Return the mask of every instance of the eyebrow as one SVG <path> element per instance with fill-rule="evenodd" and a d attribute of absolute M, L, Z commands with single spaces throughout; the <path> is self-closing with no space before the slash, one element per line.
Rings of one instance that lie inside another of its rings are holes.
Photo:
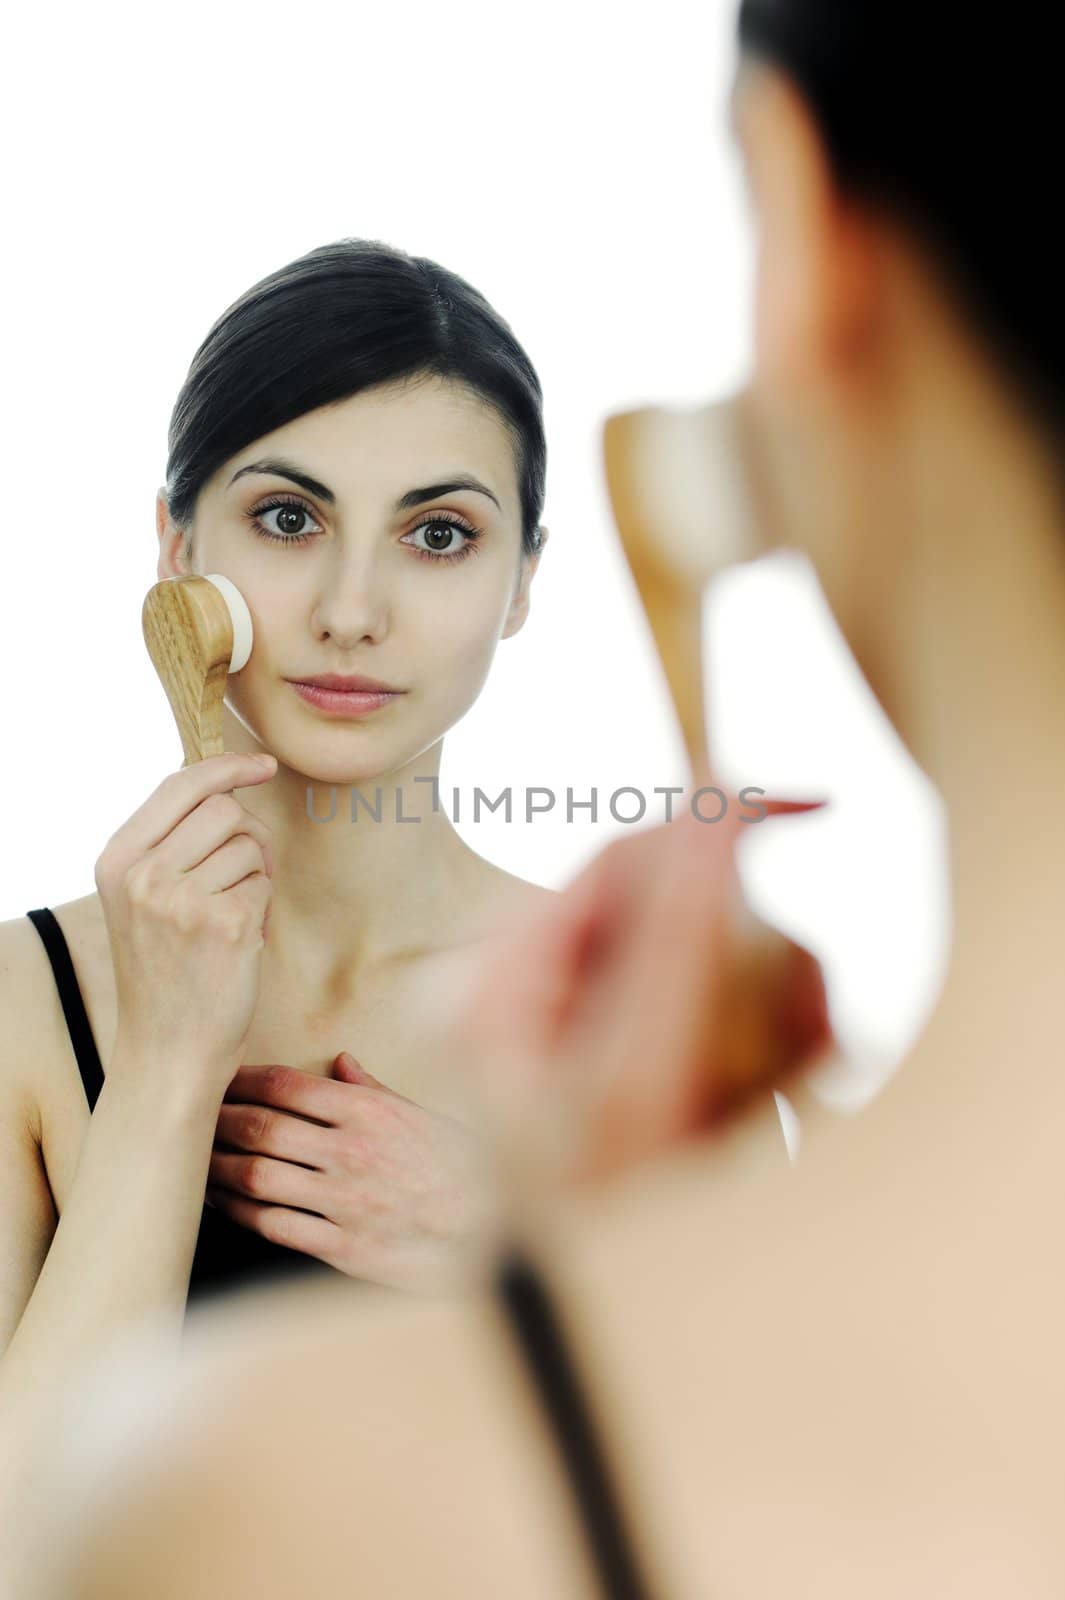
<path fill-rule="evenodd" d="M 394 504 L 394 511 L 401 512 L 459 490 L 471 490 L 486 495 L 502 510 L 499 500 L 493 492 L 472 474 L 458 473 L 439 483 L 413 488 L 401 496 Z M 248 464 L 238 470 L 229 481 L 227 488 L 245 474 L 273 475 L 287 478 L 332 506 L 336 503 L 336 496 L 329 488 L 291 463 L 280 459 L 267 459 Z"/>

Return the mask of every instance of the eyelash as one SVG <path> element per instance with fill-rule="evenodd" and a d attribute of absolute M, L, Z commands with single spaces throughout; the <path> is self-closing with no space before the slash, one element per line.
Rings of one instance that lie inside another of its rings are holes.
<path fill-rule="evenodd" d="M 466 542 L 459 551 L 431 552 L 415 546 L 410 547 L 420 559 L 434 563 L 461 561 L 470 555 L 478 553 L 475 542 L 481 538 L 481 533 L 457 514 L 448 512 L 437 512 L 419 522 L 412 532 L 433 524 L 442 523 L 456 527 L 465 535 Z M 245 513 L 258 535 L 273 542 L 287 545 L 302 544 L 312 536 L 309 532 L 285 535 L 266 528 L 259 519 L 265 514 L 280 507 L 295 507 L 313 518 L 313 513 L 307 505 L 297 497 L 279 494 Z"/>

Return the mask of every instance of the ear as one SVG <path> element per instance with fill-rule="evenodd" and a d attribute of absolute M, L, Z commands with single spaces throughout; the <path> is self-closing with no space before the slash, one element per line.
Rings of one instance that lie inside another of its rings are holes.
<path fill-rule="evenodd" d="M 841 191 L 820 131 L 802 95 L 787 76 L 762 62 L 747 62 L 740 69 L 733 97 L 734 122 L 741 149 L 757 225 L 756 347 L 758 372 L 779 391 L 807 401 L 813 387 L 848 377 L 856 355 L 861 358 L 877 325 L 877 229 L 873 216 Z"/>
<path fill-rule="evenodd" d="M 166 488 L 162 487 L 157 491 L 156 510 L 156 523 L 160 549 L 157 565 L 157 575 L 160 581 L 172 577 L 188 576 L 190 569 L 184 555 L 184 541 L 182 533 L 171 520 Z"/>
<path fill-rule="evenodd" d="M 521 575 L 518 587 L 510 606 L 500 638 L 508 638 L 519 631 L 527 618 L 529 607 L 529 591 L 532 579 L 537 569 L 549 536 L 548 528 L 541 524 L 539 528 L 540 540 L 539 550 L 531 556 L 523 555 L 521 565 Z"/>

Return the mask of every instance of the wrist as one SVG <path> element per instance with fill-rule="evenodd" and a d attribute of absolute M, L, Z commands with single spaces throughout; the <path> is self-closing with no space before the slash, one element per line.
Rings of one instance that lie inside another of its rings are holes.
<path fill-rule="evenodd" d="M 202 1063 L 178 1058 L 158 1059 L 159 1051 L 153 1051 L 150 1062 L 143 1051 L 119 1044 L 113 1052 L 107 1067 L 101 1099 L 110 1087 L 109 1104 L 121 1103 L 133 1117 L 143 1117 L 156 1127 L 162 1124 L 175 1130 L 186 1127 L 195 1128 L 208 1121 L 212 1127 L 216 1124 L 224 1092 L 219 1075 L 210 1078 L 204 1072 Z"/>

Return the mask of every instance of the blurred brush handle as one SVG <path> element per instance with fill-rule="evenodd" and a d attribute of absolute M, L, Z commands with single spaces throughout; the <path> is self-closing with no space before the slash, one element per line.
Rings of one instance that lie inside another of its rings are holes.
<path fill-rule="evenodd" d="M 810 951 L 754 915 L 742 893 L 734 903 L 719 1019 L 713 1020 L 705 1051 L 705 1075 L 696 1084 L 689 1111 L 691 1132 L 726 1120 L 763 1093 L 784 1087 L 789 1080 L 837 1049 L 820 962 Z M 757 802 L 771 817 L 820 809 L 826 800 L 761 799 Z"/>

